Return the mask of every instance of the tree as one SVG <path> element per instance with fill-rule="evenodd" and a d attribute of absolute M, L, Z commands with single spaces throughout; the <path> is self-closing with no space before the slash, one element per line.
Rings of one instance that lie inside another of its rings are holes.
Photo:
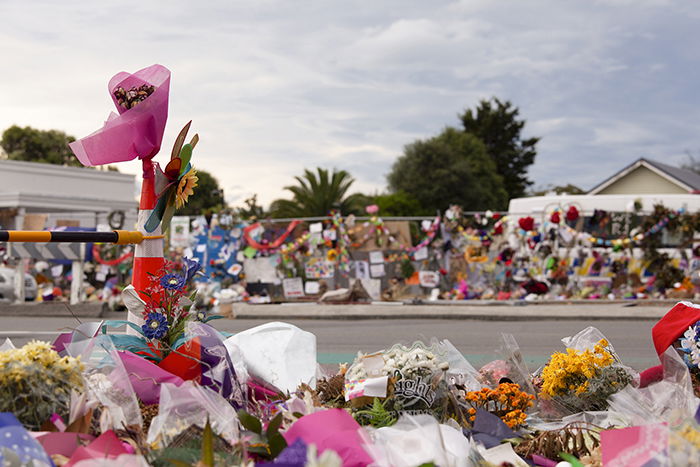
<path fill-rule="evenodd" d="M 292 200 L 280 199 L 273 201 L 270 207 L 270 216 L 278 218 L 288 218 L 326 216 L 334 209 L 338 210 L 345 215 L 353 213 L 361 213 L 367 198 L 360 194 L 347 195 L 348 190 L 355 180 L 347 171 L 333 169 L 332 173 L 319 167 L 315 173 L 307 169 L 302 176 L 294 176 L 297 185 L 283 187 L 292 193 Z"/>
<path fill-rule="evenodd" d="M 521 138 L 521 133 L 525 125 L 525 120 L 518 120 L 519 110 L 508 101 L 504 103 L 495 97 L 490 100 L 482 100 L 474 111 L 467 109 L 464 114 L 460 116 L 465 132 L 480 138 L 484 143 L 488 154 L 496 164 L 497 173 L 502 176 L 509 198 L 523 197 L 526 193 L 526 189 L 534 183 L 527 178 L 527 170 L 534 162 L 536 154 L 536 145 L 540 138 L 535 137 L 527 139 Z"/>
<path fill-rule="evenodd" d="M 198 180 L 197 185 L 194 189 L 194 194 L 190 196 L 188 201 L 183 208 L 177 211 L 177 215 L 200 215 L 208 211 L 216 210 L 225 206 L 224 200 L 223 191 L 220 187 L 218 181 L 209 173 L 203 170 L 198 169 L 197 174 Z"/>
<path fill-rule="evenodd" d="M 398 192 L 378 195 L 374 197 L 373 201 L 379 208 L 379 214 L 383 216 L 406 216 L 431 215 L 435 213 L 422 208 L 420 202 L 410 194 L 404 191 L 400 190 Z"/>
<path fill-rule="evenodd" d="M 544 186 L 533 189 L 530 193 L 531 196 L 544 196 L 552 192 L 558 195 L 565 194 L 574 195 L 585 194 L 586 192 L 578 186 L 569 183 L 565 185 L 556 185 L 548 184 Z"/>
<path fill-rule="evenodd" d="M 9 160 L 35 162 L 74 166 L 82 166 L 68 146 L 76 138 L 58 130 L 39 130 L 28 126 L 23 128 L 14 125 L 3 132 L 0 144 L 6 153 Z"/>
<path fill-rule="evenodd" d="M 502 178 L 497 174 L 494 162 L 489 158 L 484 145 L 477 137 L 448 127 L 440 135 L 424 141 L 420 140 L 406 146 L 403 155 L 394 164 L 388 178 L 390 190 L 395 193 L 402 191 L 416 199 L 420 204 L 422 212 L 434 213 L 438 210 L 443 211 L 453 204 L 457 204 L 468 210 L 504 209 L 507 204 L 507 194 L 503 186 Z"/>

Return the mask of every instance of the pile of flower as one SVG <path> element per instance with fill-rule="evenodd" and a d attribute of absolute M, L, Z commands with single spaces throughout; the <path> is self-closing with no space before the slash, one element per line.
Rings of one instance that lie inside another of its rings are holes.
<path fill-rule="evenodd" d="M 533 406 L 534 395 L 528 394 L 520 390 L 520 385 L 513 383 L 500 383 L 496 389 L 484 388 L 478 391 L 470 391 L 465 395 L 465 399 L 470 407 L 468 411 L 470 417 L 470 421 L 474 422 L 477 409 L 482 409 L 498 416 L 509 427 L 514 429 L 524 425 L 527 417 L 526 412 L 529 408 Z"/>
<path fill-rule="evenodd" d="M 21 348 L 0 351 L 0 412 L 12 412 L 27 428 L 38 429 L 55 413 L 64 416 L 68 414 L 72 391 L 79 391 L 83 388 L 82 365 L 79 358 L 62 357 L 46 342 L 32 341 Z"/>
<path fill-rule="evenodd" d="M 588 349 L 583 351 L 568 348 L 565 353 L 557 352 L 552 355 L 549 361 L 542 371 L 539 379 L 540 397 L 553 400 L 559 405 L 573 413 L 585 410 L 604 410 L 607 406 L 607 400 L 609 396 L 623 388 L 631 382 L 632 378 L 627 369 L 621 366 L 611 351 L 606 348 L 610 345 L 606 339 L 602 339 L 594 345 L 592 350 Z"/>

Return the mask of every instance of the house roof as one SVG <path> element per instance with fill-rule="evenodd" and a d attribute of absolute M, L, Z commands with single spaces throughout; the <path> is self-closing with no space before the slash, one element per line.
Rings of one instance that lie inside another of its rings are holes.
<path fill-rule="evenodd" d="M 605 180 L 591 189 L 587 194 L 595 195 L 607 187 L 636 169 L 643 166 L 674 183 L 689 192 L 700 191 L 700 174 L 690 170 L 672 166 L 648 159 L 640 158 Z"/>

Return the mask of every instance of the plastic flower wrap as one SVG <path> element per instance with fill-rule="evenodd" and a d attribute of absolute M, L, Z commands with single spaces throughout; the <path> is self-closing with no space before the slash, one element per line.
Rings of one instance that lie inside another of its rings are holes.
<path fill-rule="evenodd" d="M 111 113 L 103 127 L 93 133 L 70 144 L 72 150 L 82 164 L 86 166 L 94 166 L 132 160 L 136 158 L 145 159 L 152 159 L 160 149 L 167 119 L 170 76 L 170 70 L 160 65 L 153 65 L 133 73 L 120 72 L 109 81 L 108 90 L 118 111 L 119 115 Z"/>
<path fill-rule="evenodd" d="M 389 397 L 393 412 L 414 414 L 425 413 L 432 413 L 441 407 L 441 401 L 447 391 L 447 385 L 445 381 L 445 373 L 449 368 L 449 364 L 445 357 L 438 352 L 436 346 L 427 346 L 421 342 L 416 342 L 410 347 L 398 344 L 383 352 L 370 355 L 359 354 L 355 361 L 346 374 L 346 399 L 350 400 L 362 397 Z"/>
<path fill-rule="evenodd" d="M 21 348 L 0 351 L 0 408 L 0 412 L 11 412 L 28 428 L 36 430 L 55 413 L 64 416 L 68 416 L 71 390 L 81 391 L 84 385 L 81 373 L 83 366 L 78 358 L 62 357 L 46 342 L 32 341 Z"/>
<path fill-rule="evenodd" d="M 535 384 L 539 390 L 539 396 L 543 400 L 540 407 L 545 412 L 553 411 L 557 416 L 584 411 L 605 410 L 608 406 L 608 397 L 626 387 L 633 380 L 633 376 L 628 368 L 622 365 L 609 342 L 594 328 L 588 328 L 575 336 L 564 341 L 568 343 L 566 352 L 555 352 L 535 380 Z M 593 336 L 600 339 L 596 341 L 587 340 Z"/>
<path fill-rule="evenodd" d="M 683 358 L 690 372 L 696 396 L 700 397 L 700 320 L 692 325 L 684 332 L 683 337 L 679 339 L 677 349 L 683 356 Z"/>

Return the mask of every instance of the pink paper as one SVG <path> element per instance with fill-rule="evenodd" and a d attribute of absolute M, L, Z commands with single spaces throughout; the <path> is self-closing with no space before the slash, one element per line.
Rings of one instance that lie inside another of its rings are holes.
<path fill-rule="evenodd" d="M 347 412 L 341 409 L 329 409 L 306 415 L 298 420 L 283 434 L 289 446 L 296 440 L 300 438 L 307 444 L 315 444 L 319 453 L 329 450 L 335 451 L 341 457 L 344 467 L 356 467 L 365 466 L 373 462 L 372 458 L 364 451 L 362 438 L 358 432 L 362 427 Z"/>
<path fill-rule="evenodd" d="M 666 423 L 656 423 L 654 424 L 618 429 L 606 430 L 601 432 L 601 445 L 603 465 L 607 467 L 640 467 L 648 463 L 657 456 L 663 457 L 665 452 L 668 448 L 669 429 Z"/>
<path fill-rule="evenodd" d="M 160 385 L 167 382 L 179 386 L 184 382 L 181 378 L 165 370 L 145 359 L 130 352 L 120 351 L 119 355 L 129 376 L 129 380 L 137 396 L 146 404 L 155 404 L 159 402 L 160 390 Z"/>
<path fill-rule="evenodd" d="M 113 431 L 110 430 L 105 432 L 86 447 L 80 447 L 76 449 L 70 460 L 64 467 L 70 467 L 82 460 L 91 459 L 113 459 L 123 454 L 133 454 L 133 449 L 127 449 L 125 445 L 116 436 Z"/>
<path fill-rule="evenodd" d="M 59 454 L 64 456 L 70 458 L 81 444 L 85 444 L 96 439 L 88 434 L 69 432 L 48 432 L 39 435 L 35 438 L 42 446 L 48 455 L 51 456 L 55 454 Z"/>
<path fill-rule="evenodd" d="M 111 79 L 108 85 L 108 91 L 118 109 L 120 116 L 112 113 L 102 128 L 87 136 L 70 144 L 71 149 L 82 164 L 86 166 L 94 166 L 132 160 L 138 157 L 142 159 L 150 159 L 156 155 L 160 148 L 167 119 L 170 77 L 170 70 L 160 65 L 153 65 L 133 73 L 120 72 Z M 120 86 L 127 90 L 134 86 L 139 86 L 143 84 L 149 84 L 156 87 L 155 91 L 146 99 L 131 109 L 118 106 L 113 91 Z"/>

